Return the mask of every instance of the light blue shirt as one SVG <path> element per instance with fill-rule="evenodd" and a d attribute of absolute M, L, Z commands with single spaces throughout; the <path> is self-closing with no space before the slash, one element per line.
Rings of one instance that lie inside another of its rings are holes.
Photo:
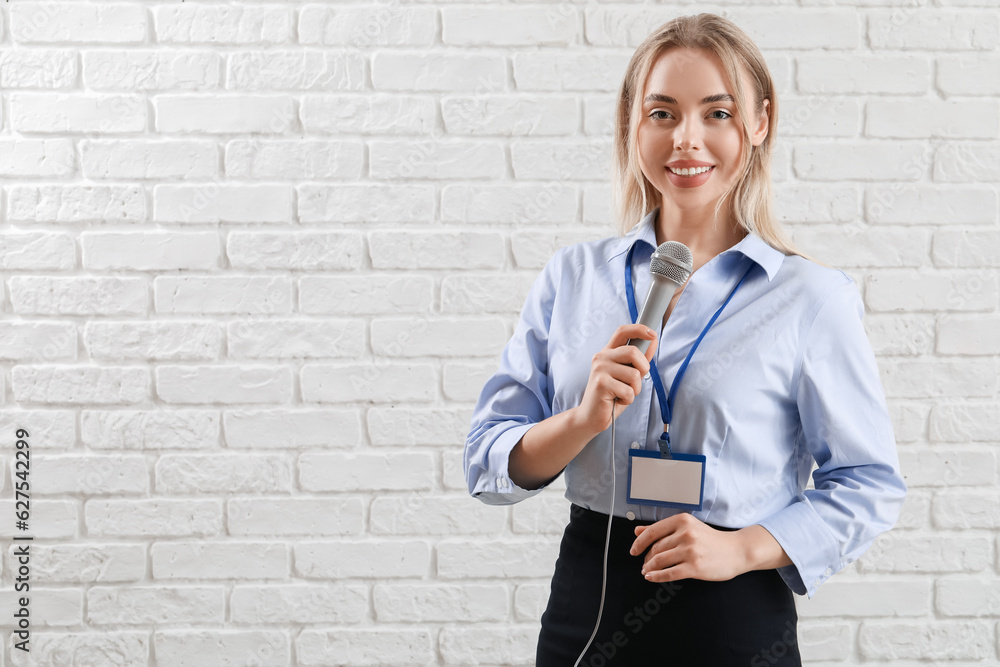
<path fill-rule="evenodd" d="M 667 389 L 694 340 L 750 264 L 757 264 L 697 349 L 677 392 L 670 429 L 672 451 L 706 455 L 704 505 L 692 515 L 714 525 L 736 528 L 760 524 L 772 534 L 794 563 L 778 570 L 791 591 L 811 597 L 820 584 L 863 554 L 877 536 L 896 524 L 906 492 L 876 361 L 862 323 L 864 307 L 853 279 L 845 273 L 777 250 L 752 233 L 693 272 L 659 336 L 655 360 Z M 625 295 L 624 261 L 629 247 L 636 243 L 632 269 L 637 305 L 640 311 L 650 285 L 649 261 L 655 246 L 656 208 L 624 236 L 574 244 L 557 250 L 532 285 L 515 331 L 503 350 L 499 370 L 486 382 L 475 406 L 463 462 L 470 494 L 489 504 L 514 504 L 542 491 L 519 488 L 508 476 L 508 458 L 513 447 L 534 424 L 580 404 L 587 384 L 593 355 L 607 344 L 617 326 L 631 321 Z M 647 375 L 633 404 L 618 407 L 614 444 L 617 475 L 614 514 L 656 521 L 683 510 L 627 503 L 628 448 L 654 449 L 664 426 L 652 383 Z M 611 427 L 594 437 L 564 469 L 567 500 L 606 514 L 611 510 Z M 815 460 L 814 489 L 805 489 Z"/>

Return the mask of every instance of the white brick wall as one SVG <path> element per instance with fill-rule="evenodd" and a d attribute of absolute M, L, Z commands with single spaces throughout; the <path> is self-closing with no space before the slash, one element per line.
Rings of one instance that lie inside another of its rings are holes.
<path fill-rule="evenodd" d="M 4 471 L 0 501 L 0 627 L 5 633 L 0 665 L 161 665 L 530 665 L 567 508 L 558 486 L 516 507 L 488 507 L 468 497 L 462 478 L 461 448 L 479 390 L 496 366 L 533 278 L 560 245 L 611 235 L 608 172 L 614 98 L 631 51 L 653 28 L 677 15 L 711 10 L 737 21 L 762 48 L 776 82 L 782 111 L 774 165 L 777 212 L 804 250 L 856 277 L 869 313 L 865 321 L 882 372 L 910 494 L 898 526 L 810 600 L 799 599 L 801 646 L 807 664 L 992 664 L 1000 660 L 1000 502 L 998 482 L 1000 334 L 1000 9 L 993 0 L 867 0 L 694 4 L 607 2 L 399 3 L 215 2 L 19 2 L 0 4 L 0 456 Z M 31 655 L 13 649 L 14 432 L 31 431 Z"/>

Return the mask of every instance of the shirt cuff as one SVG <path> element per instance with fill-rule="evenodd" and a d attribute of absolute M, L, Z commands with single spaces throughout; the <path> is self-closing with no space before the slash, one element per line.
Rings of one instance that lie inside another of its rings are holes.
<path fill-rule="evenodd" d="M 488 471 L 486 478 L 472 495 L 487 504 L 494 505 L 514 504 L 539 493 L 550 485 L 559 475 L 548 481 L 536 489 L 524 489 L 511 480 L 508 470 L 509 458 L 511 451 L 525 433 L 536 424 L 532 423 L 515 426 L 506 430 L 497 437 L 492 444 L 487 455 Z"/>
<path fill-rule="evenodd" d="M 839 544 L 807 499 L 801 499 L 758 523 L 770 532 L 792 561 L 792 565 L 781 567 L 776 570 L 794 593 L 812 598 L 820 585 L 843 568 L 849 562 L 842 562 Z"/>

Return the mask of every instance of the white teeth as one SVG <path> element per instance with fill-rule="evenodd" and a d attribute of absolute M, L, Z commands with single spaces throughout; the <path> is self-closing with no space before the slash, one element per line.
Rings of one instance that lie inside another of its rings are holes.
<path fill-rule="evenodd" d="M 686 176 L 690 176 L 706 172 L 713 167 L 686 168 L 680 169 L 669 168 L 672 172 L 678 175 Z"/>

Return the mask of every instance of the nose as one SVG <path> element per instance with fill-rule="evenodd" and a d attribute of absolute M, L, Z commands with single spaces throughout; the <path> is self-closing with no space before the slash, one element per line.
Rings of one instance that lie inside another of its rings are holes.
<path fill-rule="evenodd" d="M 702 135 L 702 128 L 698 119 L 689 116 L 680 121 L 675 127 L 675 133 L 674 138 L 677 150 L 688 150 L 700 146 Z"/>

